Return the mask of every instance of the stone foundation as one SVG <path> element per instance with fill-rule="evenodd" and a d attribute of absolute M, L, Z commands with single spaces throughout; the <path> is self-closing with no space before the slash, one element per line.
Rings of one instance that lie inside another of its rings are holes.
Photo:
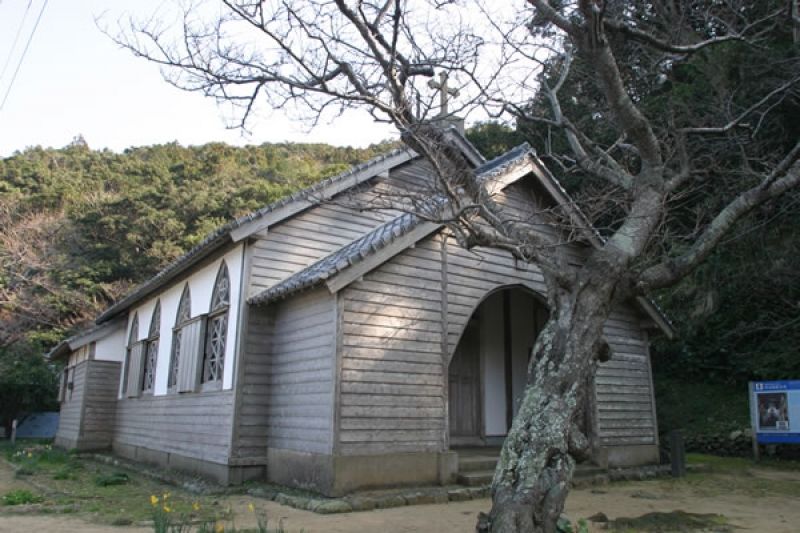
<path fill-rule="evenodd" d="M 337 456 L 307 453 L 281 449 L 269 449 L 267 459 L 267 480 L 273 483 L 316 491 L 328 496 L 339 496 L 359 490 L 403 486 L 445 484 L 454 482 L 458 467 L 457 452 L 435 452 L 401 453 L 375 455 Z"/>
<path fill-rule="evenodd" d="M 112 447 L 113 453 L 123 458 L 147 464 L 176 470 L 181 472 L 200 476 L 211 480 L 222 485 L 237 485 L 250 480 L 265 479 L 264 465 L 228 465 L 190 457 L 184 455 L 125 444 L 115 441 Z"/>

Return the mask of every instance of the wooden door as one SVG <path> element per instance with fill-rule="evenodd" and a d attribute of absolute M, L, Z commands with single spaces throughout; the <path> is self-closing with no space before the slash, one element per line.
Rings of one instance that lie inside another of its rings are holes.
<path fill-rule="evenodd" d="M 477 320 L 471 320 L 468 324 L 451 362 L 449 368 L 449 419 L 450 435 L 457 437 L 480 437 L 480 331 Z"/>

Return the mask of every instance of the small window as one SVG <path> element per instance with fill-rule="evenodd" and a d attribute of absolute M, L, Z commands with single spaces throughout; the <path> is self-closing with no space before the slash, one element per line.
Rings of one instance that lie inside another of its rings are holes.
<path fill-rule="evenodd" d="M 227 266 L 223 260 L 216 278 L 211 300 L 211 304 L 207 321 L 201 383 L 215 382 L 221 382 L 223 375 L 230 300 L 230 284 Z"/>
<path fill-rule="evenodd" d="M 71 367 L 73 368 L 68 369 L 66 386 L 67 390 L 67 400 L 71 400 L 73 396 L 74 389 L 75 367 Z"/>
<path fill-rule="evenodd" d="M 128 389 L 128 382 L 131 370 L 131 359 L 133 347 L 137 341 L 138 333 L 138 314 L 133 318 L 126 350 L 126 355 L 123 376 L 123 394 L 127 393 Z"/>
<path fill-rule="evenodd" d="M 188 283 L 186 284 L 183 291 L 179 304 L 173 333 L 169 368 L 168 385 L 170 389 L 174 388 L 178 383 L 178 375 L 180 362 L 181 344 L 183 333 L 183 329 L 191 319 L 191 297 Z"/>
<path fill-rule="evenodd" d="M 141 390 L 146 393 L 152 393 L 155 381 L 155 371 L 157 363 L 160 332 L 160 301 L 157 301 L 151 321 L 145 349 L 145 356 L 142 381 Z"/>

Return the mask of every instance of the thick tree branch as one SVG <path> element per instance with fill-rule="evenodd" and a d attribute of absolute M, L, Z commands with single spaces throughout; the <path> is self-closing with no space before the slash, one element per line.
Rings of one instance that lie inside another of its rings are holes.
<path fill-rule="evenodd" d="M 708 257 L 722 239 L 743 217 L 762 204 L 800 186 L 800 163 L 797 159 L 800 154 L 800 142 L 778 167 L 785 167 L 788 160 L 794 160 L 783 177 L 777 179 L 771 174 L 760 184 L 741 193 L 718 214 L 707 228 L 694 242 L 688 251 L 680 256 L 668 259 L 643 271 L 639 277 L 638 285 L 641 290 L 646 291 L 670 286 L 686 276 Z"/>

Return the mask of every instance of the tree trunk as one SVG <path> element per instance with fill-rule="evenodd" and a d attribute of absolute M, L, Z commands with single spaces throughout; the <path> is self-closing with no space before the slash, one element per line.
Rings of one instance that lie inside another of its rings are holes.
<path fill-rule="evenodd" d="M 564 290 L 555 297 L 550 297 L 551 311 L 550 318 L 536 341 L 528 370 L 528 380 L 521 406 L 504 443 L 492 484 L 493 505 L 490 514 L 479 519 L 478 530 L 495 533 L 526 532 L 555 532 L 558 519 L 563 510 L 576 460 L 589 456 L 589 441 L 578 427 L 577 420 L 586 390 L 587 378 L 593 374 L 597 357 L 607 348 L 602 336 L 603 325 L 608 315 L 613 285 L 609 282 L 600 287 L 583 284 L 582 289 L 570 292 Z"/>

